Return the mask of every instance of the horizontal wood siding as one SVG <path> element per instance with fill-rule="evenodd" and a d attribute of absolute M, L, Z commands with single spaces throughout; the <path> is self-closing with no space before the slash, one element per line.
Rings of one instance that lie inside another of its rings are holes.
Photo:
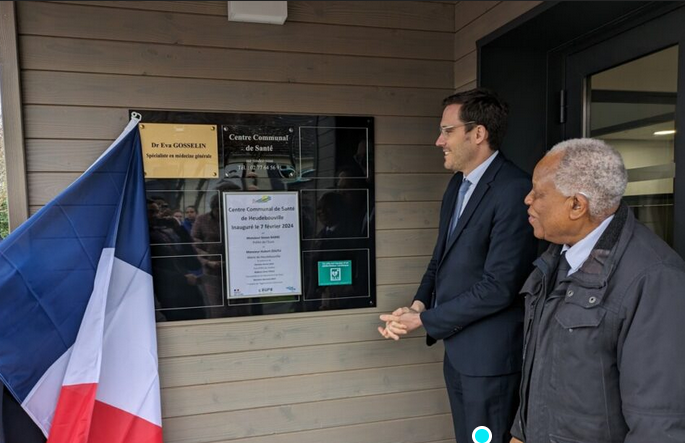
<path fill-rule="evenodd" d="M 193 443 L 214 442 L 219 439 L 267 436 L 278 433 L 284 433 L 390 420 L 443 414 L 449 411 L 447 396 L 443 387 L 435 390 L 409 392 L 296 404 L 290 404 L 274 407 L 208 414 L 201 416 L 192 416 L 169 418 L 165 419 L 164 438 L 165 443 Z"/>
<path fill-rule="evenodd" d="M 424 331 L 416 331 L 398 342 L 382 340 L 378 334 L 379 314 L 410 303 L 430 258 L 436 237 L 441 196 L 451 175 L 444 170 L 441 150 L 434 146 L 441 109 L 440 101 L 455 88 L 455 10 L 468 10 L 462 3 L 411 1 L 380 2 L 314 1 L 288 2 L 289 18 L 284 26 L 228 22 L 226 1 L 129 2 L 125 1 L 17 2 L 18 41 L 24 121 L 29 205 L 32 214 L 77 178 L 125 127 L 129 108 L 226 112 L 368 115 L 375 117 L 377 308 L 159 324 L 158 333 L 165 442 L 282 443 L 419 443 L 452 441 L 452 425 L 442 377 L 443 346 L 426 347 Z M 475 7 L 459 23 L 462 30 L 499 4 Z"/>
<path fill-rule="evenodd" d="M 336 86 L 289 83 L 269 83 L 160 77 L 73 73 L 38 71 L 26 71 L 23 76 L 24 104 L 88 106 L 98 107 L 105 106 L 181 110 L 189 108 L 206 111 L 229 111 L 258 112 L 264 108 L 261 103 L 269 101 L 270 112 L 353 114 L 372 115 L 424 116 L 438 113 L 440 99 L 451 90 L 425 90 L 417 88 L 395 88 L 371 86 Z M 384 140 L 376 140 L 380 144 Z"/>
<path fill-rule="evenodd" d="M 143 43 L 82 40 L 70 38 L 55 38 L 39 36 L 27 36 L 22 39 L 23 65 L 24 69 L 72 72 L 74 71 L 96 73 L 200 79 L 236 80 L 284 83 L 297 83 L 343 85 L 366 85 L 408 87 L 424 87 L 430 85 L 435 88 L 447 89 L 451 87 L 450 61 L 442 61 L 314 54 L 285 53 L 274 51 L 257 52 L 244 49 L 181 47 L 170 45 L 159 45 L 154 49 Z"/>
<path fill-rule="evenodd" d="M 282 26 L 246 23 L 227 22 L 227 15 L 208 15 L 140 10 L 135 6 L 137 2 L 120 2 L 116 1 L 100 7 L 101 2 L 93 2 L 93 6 L 48 2 L 26 5 L 22 2 L 17 3 L 20 34 L 29 35 L 76 38 L 214 48 L 224 48 L 332 55 L 345 55 L 432 60 L 453 60 L 454 33 L 364 26 L 347 26 L 302 22 L 287 22 Z M 422 2 L 408 2 L 419 10 L 430 4 Z M 393 14 L 392 8 L 387 8 L 386 13 Z M 226 2 L 218 2 L 225 8 Z"/>
<path fill-rule="evenodd" d="M 346 443 L 350 442 L 361 443 L 411 443 L 429 441 L 433 443 L 454 443 L 454 439 L 448 430 L 451 426 L 451 414 L 440 414 L 422 417 L 408 418 L 357 425 L 351 425 L 317 430 L 313 430 L 288 434 L 274 435 L 231 440 L 223 440 L 217 443 L 311 443 Z M 451 437 L 448 441 L 447 437 Z"/>
<path fill-rule="evenodd" d="M 234 410 L 276 406 L 286 403 L 291 404 L 357 396 L 364 396 L 432 389 L 437 389 L 441 387 L 442 366 L 440 362 L 417 365 L 410 365 L 293 376 L 286 379 L 274 378 L 172 388 L 165 390 L 163 409 L 166 417 L 179 417 L 195 414 L 211 413 Z M 424 377 L 416 377 L 417 371 L 424 373 Z"/>

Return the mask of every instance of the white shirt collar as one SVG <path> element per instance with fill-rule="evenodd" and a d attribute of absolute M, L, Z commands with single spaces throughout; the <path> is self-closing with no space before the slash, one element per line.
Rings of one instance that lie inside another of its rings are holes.
<path fill-rule="evenodd" d="M 583 264 L 586 261 L 595 245 L 608 226 L 614 216 L 613 214 L 606 219 L 596 228 L 581 240 L 572 246 L 570 247 L 565 244 L 562 249 L 562 252 L 566 252 L 565 256 L 570 266 L 570 269 L 568 275 L 575 273 Z"/>
<path fill-rule="evenodd" d="M 474 189 L 484 174 L 487 169 L 494 160 L 498 154 L 500 150 L 497 150 L 489 157 L 466 176 L 464 178 L 471 182 L 470 190 Z"/>

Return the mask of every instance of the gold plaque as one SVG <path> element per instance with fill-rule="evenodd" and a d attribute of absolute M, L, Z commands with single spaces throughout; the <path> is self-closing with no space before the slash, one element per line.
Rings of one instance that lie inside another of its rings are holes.
<path fill-rule="evenodd" d="M 150 123 L 139 123 L 144 165 L 145 178 L 218 178 L 218 154 L 217 125 Z"/>

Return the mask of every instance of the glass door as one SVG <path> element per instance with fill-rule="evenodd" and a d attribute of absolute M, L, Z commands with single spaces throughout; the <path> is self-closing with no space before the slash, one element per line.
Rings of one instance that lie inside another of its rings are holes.
<path fill-rule="evenodd" d="M 685 127 L 682 123 L 685 110 L 685 94 L 679 93 L 685 86 L 685 54 L 681 53 L 685 45 L 685 7 L 680 7 L 606 38 L 597 40 L 594 44 L 567 53 L 565 57 L 564 80 L 567 119 L 563 123 L 563 138 L 590 137 L 602 139 L 620 151 L 628 170 L 629 182 L 624 201 L 631 207 L 637 218 L 673 247 L 681 256 L 685 256 L 685 230 L 675 228 L 685 224 L 685 172 L 685 138 L 677 131 Z"/>
<path fill-rule="evenodd" d="M 677 94 L 678 62 L 678 46 L 676 45 L 592 75 L 587 80 L 587 90 L 585 132 L 587 136 L 604 140 L 622 154 L 628 173 L 628 185 L 625 196 L 625 200 L 638 218 L 672 246 L 674 229 L 673 201 L 675 169 L 674 154 L 676 131 L 675 123 Z"/>

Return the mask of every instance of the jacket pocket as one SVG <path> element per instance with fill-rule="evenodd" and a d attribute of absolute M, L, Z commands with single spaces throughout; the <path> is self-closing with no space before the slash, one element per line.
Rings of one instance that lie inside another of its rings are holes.
<path fill-rule="evenodd" d="M 606 310 L 600 307 L 589 309 L 573 304 L 564 304 L 555 314 L 555 318 L 561 327 L 568 330 L 571 329 L 588 327 L 591 328 L 595 328 L 599 326 L 606 314 Z"/>
<path fill-rule="evenodd" d="M 602 306 L 587 308 L 571 303 L 563 303 L 554 314 L 551 342 L 552 353 L 550 382 L 552 390 L 562 395 L 554 398 L 564 412 L 576 415 L 590 415 L 603 416 L 605 395 L 602 375 L 604 371 L 602 356 L 607 355 L 608 349 L 604 322 L 607 312 Z M 570 391 L 575 395 L 567 395 Z"/>

